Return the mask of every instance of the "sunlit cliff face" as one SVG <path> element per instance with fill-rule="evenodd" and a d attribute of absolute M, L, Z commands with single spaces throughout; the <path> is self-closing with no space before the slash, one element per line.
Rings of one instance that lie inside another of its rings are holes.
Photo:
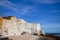
<path fill-rule="evenodd" d="M 2 19 L 0 15 L 0 30 L 2 27 L 1 28 L 2 23 Z"/>
<path fill-rule="evenodd" d="M 2 35 L 4 35 L 4 36 L 10 36 L 10 35 L 21 35 L 21 33 L 24 33 L 24 32 L 28 34 L 37 34 L 37 35 L 44 34 L 43 31 L 41 30 L 41 27 L 39 23 L 30 23 L 25 21 L 25 20 L 22 19 L 17 19 L 14 17 L 13 16 L 4 17 L 4 18 L 3 17 L 0 17 L 0 29 L 2 32 L 1 32 Z M 2 27 L 2 28 L 1 28 Z M 1 29 L 2 29 L 2 30 Z M 40 31 L 41 31 L 41 32 Z"/>

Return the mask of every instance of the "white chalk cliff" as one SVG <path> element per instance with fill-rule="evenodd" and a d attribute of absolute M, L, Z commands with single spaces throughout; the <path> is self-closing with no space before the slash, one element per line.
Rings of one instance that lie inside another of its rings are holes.
<path fill-rule="evenodd" d="M 38 34 L 36 35 L 44 34 L 44 32 L 43 32 L 39 23 L 32 23 L 26 22 L 26 21 L 22 19 L 18 19 L 13 16 L 10 16 L 6 17 L 0 17 L 0 35 L 6 36 L 17 35 L 22 35 L 20 34 L 25 32 L 29 34 Z"/>

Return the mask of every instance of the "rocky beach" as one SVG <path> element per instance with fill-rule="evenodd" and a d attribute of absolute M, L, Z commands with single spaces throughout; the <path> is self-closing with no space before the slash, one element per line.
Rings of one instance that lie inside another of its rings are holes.
<path fill-rule="evenodd" d="M 19 35 L 13 36 L 9 36 L 9 39 L 16 40 L 60 40 L 60 37 L 55 36 L 51 35 L 50 37 L 50 35 L 44 36 L 40 36 L 27 34 L 23 34 L 25 35 Z"/>

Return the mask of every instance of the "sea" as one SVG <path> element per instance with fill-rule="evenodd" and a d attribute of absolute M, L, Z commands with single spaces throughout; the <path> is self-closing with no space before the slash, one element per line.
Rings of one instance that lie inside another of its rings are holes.
<path fill-rule="evenodd" d="M 47 33 L 45 34 L 50 34 L 60 37 L 60 33 Z"/>

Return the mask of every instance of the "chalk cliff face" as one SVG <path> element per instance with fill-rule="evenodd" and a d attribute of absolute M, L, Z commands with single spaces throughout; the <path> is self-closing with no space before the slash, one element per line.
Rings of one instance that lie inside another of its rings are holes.
<path fill-rule="evenodd" d="M 39 23 L 31 23 L 24 21 L 26 20 L 20 19 L 16 19 L 16 18 L 12 16 L 7 16 L 9 17 L 0 17 L 0 35 L 7 36 L 16 35 L 20 35 L 25 32 L 25 33 L 32 34 L 38 34 L 36 35 L 44 34 L 43 31 L 42 31 Z"/>

